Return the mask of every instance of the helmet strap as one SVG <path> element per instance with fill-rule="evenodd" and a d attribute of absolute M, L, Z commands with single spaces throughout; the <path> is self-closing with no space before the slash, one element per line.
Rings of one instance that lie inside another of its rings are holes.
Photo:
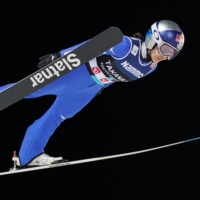
<path fill-rule="evenodd" d="M 145 42 L 143 42 L 141 46 L 141 59 L 145 62 L 153 62 L 150 55 L 149 56 L 148 49 L 146 47 Z"/>

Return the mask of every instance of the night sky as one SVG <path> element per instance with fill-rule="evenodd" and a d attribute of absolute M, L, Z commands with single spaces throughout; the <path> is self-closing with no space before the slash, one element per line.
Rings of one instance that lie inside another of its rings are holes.
<path fill-rule="evenodd" d="M 46 153 L 52 156 L 62 156 L 70 161 L 126 153 L 156 147 L 193 138 L 200 136 L 200 117 L 199 40 L 200 30 L 198 24 L 198 12 L 193 4 L 186 4 L 181 1 L 171 4 L 162 4 L 138 2 L 121 3 L 85 2 L 50 1 L 44 0 L 21 3 L 0 3 L 1 10 L 0 15 L 1 60 L 0 85 L 17 82 L 37 70 L 38 58 L 49 53 L 53 53 L 82 42 L 91 38 L 108 28 L 112 26 L 120 28 L 124 35 L 130 36 L 139 31 L 144 35 L 154 22 L 163 19 L 168 19 L 177 22 L 183 30 L 185 35 L 185 44 L 181 53 L 174 60 L 161 62 L 153 73 L 142 79 L 128 83 L 116 83 L 106 89 L 96 97 L 80 112 L 72 118 L 65 120 L 54 133 L 45 149 Z M 200 141 L 196 141 L 142 154 L 108 160 L 25 173 L 0 177 L 1 190 L 5 192 L 5 198 L 12 194 L 6 192 L 15 185 L 21 199 L 48 199 L 76 199 L 134 200 L 153 199 L 200 199 L 200 164 L 199 160 L 200 154 Z M 0 171 L 7 171 L 13 165 L 11 161 L 13 150 L 19 151 L 26 129 L 48 109 L 55 100 L 55 96 L 46 96 L 35 99 L 22 100 L 0 112 L 0 131 L 1 135 L 0 146 L 1 157 L 0 166 Z"/>

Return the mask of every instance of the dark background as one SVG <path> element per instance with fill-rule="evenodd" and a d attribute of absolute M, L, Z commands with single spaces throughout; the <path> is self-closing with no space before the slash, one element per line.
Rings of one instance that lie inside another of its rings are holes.
<path fill-rule="evenodd" d="M 0 36 L 1 40 L 0 51 L 1 56 L 0 71 L 0 85 L 16 82 L 37 70 L 38 58 L 46 54 L 55 52 L 79 43 L 93 37 L 111 26 L 119 27 L 124 34 L 130 36 L 134 33 L 140 31 L 144 34 L 155 21 L 162 19 L 169 19 L 178 23 L 184 31 L 186 40 L 183 50 L 175 60 L 160 63 L 155 72 L 144 78 L 134 82 L 115 84 L 105 90 L 78 114 L 72 118 L 65 121 L 56 131 L 45 148 L 45 152 L 53 156 L 62 156 L 70 161 L 136 151 L 181 141 L 200 136 L 200 122 L 199 59 L 199 37 L 200 33 L 196 5 L 181 1 L 160 3 L 146 2 L 83 2 L 34 0 L 24 3 L 14 2 L 0 3 L 0 23 L 1 29 Z M 0 177 L 0 182 L 3 199 L 8 199 L 9 195 L 16 195 L 23 199 L 87 199 L 135 199 L 200 199 L 200 164 L 199 160 L 200 154 L 200 142 L 197 141 L 164 149 L 127 157 L 52 169 L 31 172 Z M 29 100 L 23 100 L 0 112 L 0 150 L 1 154 L 0 171 L 6 171 L 13 165 L 11 160 L 13 150 L 19 150 L 26 129 L 48 109 L 54 100 L 52 96 Z M 91 128 L 97 125 L 98 129 Z"/>

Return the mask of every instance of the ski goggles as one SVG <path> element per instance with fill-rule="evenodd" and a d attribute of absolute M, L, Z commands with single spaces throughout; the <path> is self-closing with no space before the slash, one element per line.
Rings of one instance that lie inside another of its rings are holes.
<path fill-rule="evenodd" d="M 165 57 L 169 60 L 170 60 L 176 57 L 179 53 L 179 51 L 172 46 L 166 43 L 162 43 L 162 44 L 158 46 L 158 49 L 161 55 Z"/>

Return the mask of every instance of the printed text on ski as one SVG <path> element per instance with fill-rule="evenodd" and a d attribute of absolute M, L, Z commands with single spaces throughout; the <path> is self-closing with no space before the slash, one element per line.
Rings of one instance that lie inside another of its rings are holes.
<path fill-rule="evenodd" d="M 73 68 L 74 67 L 78 67 L 81 63 L 81 62 L 77 57 L 76 59 L 76 54 L 72 53 L 65 56 L 60 60 L 56 62 L 56 61 L 49 66 L 45 68 L 45 69 L 30 77 L 30 79 L 32 82 L 32 87 L 34 87 L 41 83 L 43 83 L 46 79 L 50 79 L 51 77 L 55 76 L 59 77 L 61 71 L 67 70 L 71 71 Z"/>

